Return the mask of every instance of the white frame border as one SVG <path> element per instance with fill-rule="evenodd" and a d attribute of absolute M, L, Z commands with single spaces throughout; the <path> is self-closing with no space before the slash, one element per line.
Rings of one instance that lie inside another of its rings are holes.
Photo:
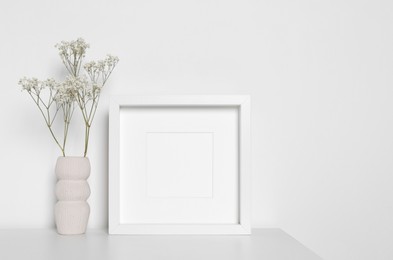
<path fill-rule="evenodd" d="M 250 97 L 245 95 L 232 95 L 202 96 L 187 95 L 183 96 L 112 96 L 110 101 L 109 124 L 109 216 L 109 234 L 251 234 L 250 220 L 251 192 L 250 178 L 251 160 L 250 123 Z M 119 178 L 120 172 L 119 168 L 120 162 L 120 107 L 134 107 L 175 106 L 188 106 L 192 107 L 199 106 L 218 106 L 216 107 L 234 106 L 238 107 L 239 111 L 239 210 L 240 224 L 178 224 L 120 224 L 120 185 Z"/>

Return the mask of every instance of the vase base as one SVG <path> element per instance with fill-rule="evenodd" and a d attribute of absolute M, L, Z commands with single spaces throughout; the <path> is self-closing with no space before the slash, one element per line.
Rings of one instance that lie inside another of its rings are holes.
<path fill-rule="evenodd" d="M 55 220 L 58 233 L 64 235 L 73 235 L 84 234 L 86 231 L 88 221 L 90 212 L 89 204 L 85 201 L 58 201 L 55 206 Z"/>

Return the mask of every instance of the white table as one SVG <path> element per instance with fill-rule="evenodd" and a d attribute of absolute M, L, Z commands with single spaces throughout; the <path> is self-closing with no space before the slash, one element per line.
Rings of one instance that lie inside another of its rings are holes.
<path fill-rule="evenodd" d="M 238 235 L 234 236 L 202 235 L 146 235 L 140 236 L 108 235 L 106 230 L 89 230 L 85 235 L 69 236 L 58 235 L 55 230 L 36 230 L 0 230 L 0 259 L 5 260 L 21 259 L 32 260 L 101 260 L 105 259 L 116 260 L 166 260 L 192 260 L 196 259 L 207 260 L 246 260 L 250 259 L 261 260 L 316 260 L 321 258 L 284 232 L 279 229 L 254 229 L 251 236 Z"/>

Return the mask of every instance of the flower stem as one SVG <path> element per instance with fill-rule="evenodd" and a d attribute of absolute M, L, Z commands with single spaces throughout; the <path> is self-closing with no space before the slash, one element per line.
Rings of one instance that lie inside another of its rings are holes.
<path fill-rule="evenodd" d="M 35 100 L 31 93 L 29 93 L 31 97 L 37 106 L 45 120 L 47 126 L 53 138 L 57 145 L 60 149 L 62 153 L 63 156 L 65 156 L 65 151 L 64 146 L 61 146 L 54 133 L 52 129 L 50 120 L 49 115 L 49 107 L 47 106 L 45 106 L 46 110 L 47 110 L 48 118 L 45 116 L 45 114 L 40 105 L 38 100 L 39 99 Z"/>
<path fill-rule="evenodd" d="M 89 139 L 90 129 L 90 125 L 86 124 L 85 129 L 85 140 L 84 153 L 84 157 L 86 157 L 88 148 Z"/>

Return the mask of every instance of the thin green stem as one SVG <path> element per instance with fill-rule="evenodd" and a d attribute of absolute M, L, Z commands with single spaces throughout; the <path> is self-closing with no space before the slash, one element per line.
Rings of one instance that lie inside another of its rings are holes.
<path fill-rule="evenodd" d="M 90 127 L 87 123 L 85 126 L 85 140 L 84 153 L 84 157 L 86 157 L 88 148 L 89 141 Z"/>
<path fill-rule="evenodd" d="M 50 120 L 46 117 L 44 112 L 39 104 L 39 100 L 37 98 L 37 100 L 33 97 L 31 92 L 29 92 L 29 94 L 38 108 L 44 118 L 46 124 L 53 138 L 57 145 L 60 149 L 64 157 L 65 155 L 64 147 L 60 145 L 60 144 L 53 131 L 51 125 L 50 121 L 47 120 Z"/>

